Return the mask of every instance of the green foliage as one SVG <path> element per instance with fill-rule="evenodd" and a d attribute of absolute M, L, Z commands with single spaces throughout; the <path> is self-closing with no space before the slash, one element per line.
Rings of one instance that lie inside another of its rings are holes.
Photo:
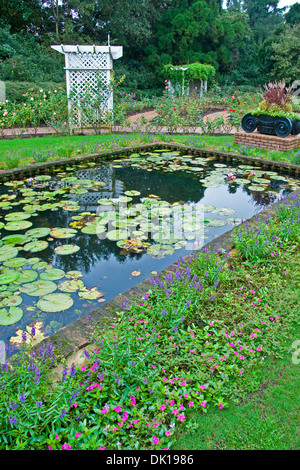
<path fill-rule="evenodd" d="M 170 64 L 164 66 L 165 76 L 171 80 L 182 82 L 183 77 L 188 82 L 194 80 L 211 80 L 214 76 L 216 72 L 215 68 L 211 65 L 198 63 L 195 63 L 178 66 L 175 66 Z M 185 71 L 182 70 L 184 67 Z"/>
<path fill-rule="evenodd" d="M 291 83 L 299 77 L 300 64 L 299 45 L 300 23 L 291 26 L 287 24 L 282 32 L 271 45 L 272 52 L 273 68 L 270 75 L 274 80 L 283 80 L 287 83 Z"/>

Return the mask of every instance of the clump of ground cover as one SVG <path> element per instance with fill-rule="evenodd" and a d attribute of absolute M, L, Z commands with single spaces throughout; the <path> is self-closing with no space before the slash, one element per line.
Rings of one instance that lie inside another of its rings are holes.
<path fill-rule="evenodd" d="M 115 323 L 100 331 L 96 328 L 92 347 L 87 349 L 85 364 L 64 369 L 60 382 L 53 388 L 48 374 L 50 366 L 56 363 L 51 345 L 42 348 L 38 351 L 14 357 L 14 370 L 6 364 L 1 366 L 0 382 L 1 390 L 0 422 L 1 426 L 0 449 L 170 449 L 174 444 L 177 430 L 186 423 L 188 410 L 195 408 L 204 412 L 211 407 L 221 411 L 228 407 L 230 400 L 259 386 L 254 376 L 250 382 L 243 378 L 271 354 L 278 357 L 282 354 L 284 339 L 297 319 L 285 312 L 280 315 L 273 315 L 272 300 L 276 288 L 284 288 L 284 274 L 276 271 L 285 264 L 299 244 L 299 219 L 300 209 L 299 194 L 290 201 L 283 201 L 272 217 L 257 222 L 255 227 L 245 224 L 235 232 L 235 249 L 224 253 L 220 248 L 212 253 L 205 248 L 174 265 L 170 271 L 151 278 L 152 288 L 139 299 L 125 303 Z M 244 250 L 251 242 L 252 250 Z"/>

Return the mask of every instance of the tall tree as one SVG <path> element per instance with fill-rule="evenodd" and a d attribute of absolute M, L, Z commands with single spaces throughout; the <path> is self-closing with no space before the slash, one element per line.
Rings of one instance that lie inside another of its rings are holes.
<path fill-rule="evenodd" d="M 279 0 L 244 0 L 243 6 L 244 10 L 248 13 L 249 17 L 249 23 L 254 33 L 257 44 L 261 44 L 267 38 L 272 35 L 274 30 L 279 23 L 284 21 L 284 15 L 285 8 L 279 8 L 278 6 Z"/>
<path fill-rule="evenodd" d="M 298 2 L 291 6 L 289 10 L 285 15 L 285 19 L 288 24 L 295 24 L 300 22 L 300 3 Z"/>

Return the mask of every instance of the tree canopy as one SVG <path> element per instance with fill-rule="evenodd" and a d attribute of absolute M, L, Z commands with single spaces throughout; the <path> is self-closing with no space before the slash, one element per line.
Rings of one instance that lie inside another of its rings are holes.
<path fill-rule="evenodd" d="M 298 30 L 294 26 L 300 23 L 300 2 L 295 3 L 290 9 L 279 8 L 279 0 L 227 0 L 227 9 L 223 9 L 223 0 L 114 0 L 0 0 L 0 79 L 11 81 L 60 81 L 64 80 L 63 58 L 50 49 L 51 44 L 106 44 L 109 32 L 111 45 L 122 45 L 124 49 L 123 57 L 114 64 L 116 75 L 126 73 L 125 88 L 133 86 L 142 90 L 162 88 L 164 66 L 168 64 L 177 65 L 199 63 L 213 66 L 217 72 L 215 80 L 256 85 L 269 79 L 286 77 L 289 81 L 299 78 L 299 49 L 295 35 Z"/>

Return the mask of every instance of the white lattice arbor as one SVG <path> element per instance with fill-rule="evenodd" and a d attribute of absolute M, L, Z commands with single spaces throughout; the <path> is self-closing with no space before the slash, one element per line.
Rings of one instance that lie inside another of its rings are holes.
<path fill-rule="evenodd" d="M 120 58 L 123 54 L 123 46 L 73 45 L 51 45 L 53 49 L 65 55 L 65 64 L 67 93 L 69 101 L 69 114 L 75 121 L 78 127 L 82 126 L 86 124 L 86 119 L 80 111 L 80 106 L 74 106 L 74 103 L 87 93 L 96 89 L 101 93 L 100 86 L 104 95 L 106 95 L 104 101 L 106 110 L 113 111 L 113 95 L 110 87 L 111 79 L 111 72 L 113 68 L 113 60 Z"/>

